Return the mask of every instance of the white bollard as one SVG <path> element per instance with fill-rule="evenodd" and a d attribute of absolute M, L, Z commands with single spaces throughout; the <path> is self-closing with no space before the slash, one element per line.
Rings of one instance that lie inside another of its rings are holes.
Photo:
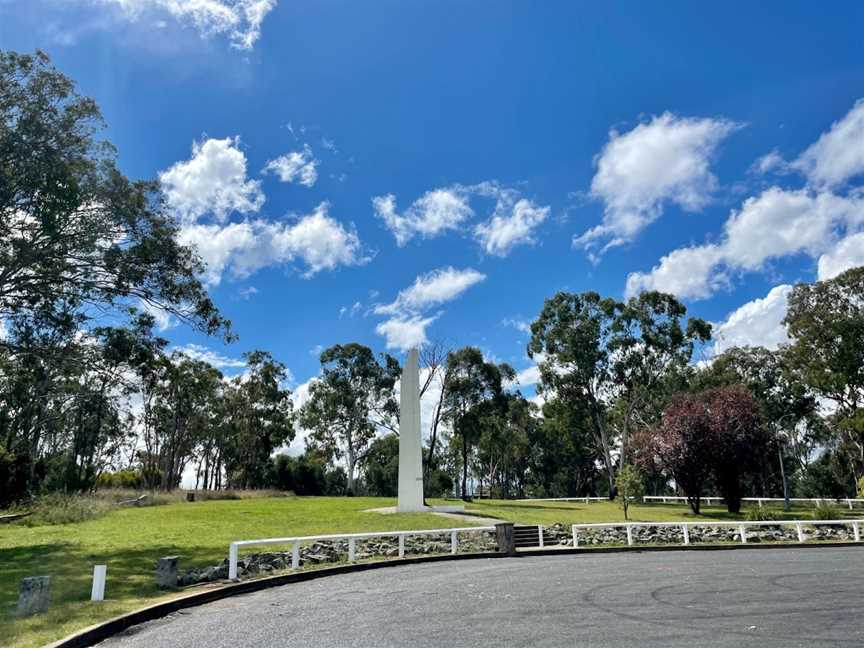
<path fill-rule="evenodd" d="M 300 565 L 300 545 L 299 541 L 295 541 L 292 546 L 292 569 L 295 570 L 299 569 Z"/>
<path fill-rule="evenodd" d="M 95 565 L 94 567 L 92 588 L 91 593 L 91 601 L 103 601 L 104 599 L 107 571 L 107 565 Z"/>
<path fill-rule="evenodd" d="M 572 525 L 571 529 L 573 541 L 573 545 L 574 549 L 579 547 L 578 542 L 577 528 L 576 525 Z"/>
<path fill-rule="evenodd" d="M 229 547 L 229 580 L 237 580 L 237 575 L 238 548 L 236 544 L 232 543 Z"/>
<path fill-rule="evenodd" d="M 544 548 L 544 544 L 543 527 L 542 525 L 538 525 L 538 530 L 539 546 L 540 548 Z"/>
<path fill-rule="evenodd" d="M 741 542 L 746 544 L 747 541 L 746 536 L 746 531 L 744 525 L 739 525 L 739 531 L 741 539 Z"/>
<path fill-rule="evenodd" d="M 399 558 L 403 558 L 405 554 L 405 534 L 400 534 L 398 538 L 398 554 Z"/>
<path fill-rule="evenodd" d="M 857 521 L 853 521 L 852 524 L 854 541 L 856 542 L 860 542 L 860 533 L 859 524 Z"/>
<path fill-rule="evenodd" d="M 349 538 L 348 553 L 348 558 L 349 562 L 355 562 L 356 548 L 355 538 Z"/>
<path fill-rule="evenodd" d="M 796 529 L 799 543 L 801 543 L 805 542 L 805 539 L 802 526 L 801 523 L 796 523 Z"/>
<path fill-rule="evenodd" d="M 451 531 L 451 554 L 454 555 L 457 553 L 457 547 L 458 541 L 457 536 L 457 532 L 453 531 L 452 533 Z"/>
<path fill-rule="evenodd" d="M 688 525 L 682 525 L 683 537 L 684 541 L 684 545 L 689 545 L 690 543 L 689 530 L 687 526 Z"/>
<path fill-rule="evenodd" d="M 628 525 L 627 524 L 626 529 L 627 541 L 628 545 L 633 545 L 632 528 Z"/>

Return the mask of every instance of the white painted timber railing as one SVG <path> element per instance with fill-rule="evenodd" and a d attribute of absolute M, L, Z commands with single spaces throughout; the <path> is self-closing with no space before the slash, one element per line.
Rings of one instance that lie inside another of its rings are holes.
<path fill-rule="evenodd" d="M 833 502 L 846 504 L 851 511 L 853 508 L 853 504 L 864 504 L 864 498 L 841 498 L 837 499 L 829 498 L 789 498 L 790 503 L 802 503 L 817 504 L 821 502 Z M 668 503 L 673 503 L 686 502 L 688 498 L 681 496 L 643 496 L 643 503 L 655 502 Z M 741 499 L 744 502 L 756 502 L 760 507 L 765 503 L 780 503 L 785 502 L 785 498 L 753 497 L 746 497 Z M 722 497 L 712 496 L 708 497 L 701 497 L 701 501 L 709 505 L 713 503 L 720 503 L 724 501 Z"/>
<path fill-rule="evenodd" d="M 292 555 L 291 568 L 297 570 L 300 565 L 300 548 L 303 543 L 319 541 L 331 541 L 348 540 L 348 545 L 347 557 L 349 562 L 356 562 L 356 541 L 373 538 L 388 537 L 398 537 L 398 554 L 400 558 L 404 557 L 405 549 L 405 537 L 411 536 L 450 534 L 450 553 L 456 555 L 458 548 L 458 534 L 472 532 L 495 532 L 495 526 L 474 526 L 474 527 L 389 531 L 346 534 L 338 534 L 245 540 L 236 541 L 229 544 L 229 579 L 233 580 L 237 579 L 238 555 L 240 548 L 253 546 L 276 545 L 292 545 Z"/>
<path fill-rule="evenodd" d="M 634 542 L 632 529 L 640 528 L 679 527 L 682 531 L 683 545 L 690 545 L 690 530 L 694 527 L 722 527 L 737 528 L 741 543 L 747 543 L 747 527 L 796 526 L 798 541 L 802 544 L 806 539 L 803 527 L 808 526 L 851 525 L 855 542 L 861 542 L 861 525 L 864 519 L 854 520 L 793 520 L 771 521 L 738 521 L 668 522 L 628 523 L 624 522 L 606 523 L 576 524 L 572 525 L 572 540 L 574 549 L 579 547 L 578 530 L 609 528 L 622 528 L 626 529 L 627 544 L 632 546 Z"/>
<path fill-rule="evenodd" d="M 545 501 L 550 502 L 558 501 L 567 502 L 575 501 L 576 502 L 583 502 L 587 504 L 591 502 L 605 502 L 610 501 L 608 497 L 562 497 L 558 498 L 525 498 L 518 500 L 528 502 L 532 501 L 541 502 Z"/>

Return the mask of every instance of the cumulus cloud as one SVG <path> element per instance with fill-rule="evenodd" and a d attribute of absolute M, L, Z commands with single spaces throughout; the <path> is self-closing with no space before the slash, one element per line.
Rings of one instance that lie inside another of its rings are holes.
<path fill-rule="evenodd" d="M 532 244 L 536 243 L 533 233 L 536 227 L 540 225 L 548 216 L 550 212 L 550 207 L 539 207 L 531 201 L 523 198 L 518 200 L 513 204 L 506 200 L 499 200 L 492 217 L 485 223 L 478 224 L 475 228 L 475 234 L 487 254 L 498 256 L 506 256 L 515 246 L 525 244 Z"/>
<path fill-rule="evenodd" d="M 704 299 L 729 283 L 729 271 L 754 271 L 762 269 L 768 260 L 801 253 L 816 258 L 830 250 L 843 232 L 851 234 L 864 224 L 864 200 L 859 196 L 839 196 L 829 192 L 815 193 L 807 189 L 793 191 L 771 187 L 758 196 L 746 199 L 740 210 L 732 212 L 724 227 L 724 237 L 720 243 L 678 249 L 664 256 L 658 265 L 646 273 L 632 273 L 628 276 L 626 291 L 629 297 L 645 290 L 659 290 L 675 294 L 682 298 Z M 824 262 L 827 268 L 830 258 Z"/>
<path fill-rule="evenodd" d="M 428 340 L 426 334 L 427 327 L 435 321 L 441 314 L 437 314 L 427 317 L 420 315 L 402 315 L 391 318 L 380 323 L 376 327 L 376 333 L 384 337 L 386 348 L 406 351 L 414 347 L 424 345 Z"/>
<path fill-rule="evenodd" d="M 424 314 L 428 309 L 439 306 L 458 297 L 469 288 L 485 279 L 484 275 L 472 269 L 458 270 L 452 267 L 448 267 L 435 270 L 417 277 L 412 285 L 400 292 L 391 304 L 379 304 L 373 310 L 375 314 L 391 316 L 376 326 L 376 332 L 385 337 L 387 348 L 405 350 L 427 343 L 426 328 L 441 316 L 440 312 L 433 315 Z"/>
<path fill-rule="evenodd" d="M 622 134 L 614 130 L 610 131 L 609 140 L 595 160 L 597 170 L 591 184 L 591 196 L 605 203 L 602 223 L 574 239 L 574 245 L 588 250 L 604 242 L 601 252 L 634 239 L 640 231 L 659 217 L 665 204 L 670 203 L 690 212 L 698 212 L 708 203 L 717 185 L 717 179 L 710 171 L 710 164 L 718 144 L 741 125 L 724 119 L 679 117 L 667 112 L 638 125 L 630 131 Z"/>
<path fill-rule="evenodd" d="M 147 15 L 157 16 L 164 14 L 173 18 L 182 24 L 191 26 L 204 37 L 221 36 L 227 37 L 233 47 L 242 50 L 250 50 L 260 37 L 261 27 L 266 17 L 277 6 L 277 0 L 89 0 L 90 4 L 114 6 L 119 9 L 122 16 L 129 20 L 136 21 Z"/>
<path fill-rule="evenodd" d="M 182 227 L 179 237 L 181 243 L 193 246 L 207 265 L 203 280 L 209 285 L 218 285 L 224 273 L 229 271 L 234 277 L 242 278 L 266 266 L 300 261 L 303 266 L 303 275 L 308 278 L 321 271 L 334 269 L 340 266 L 360 265 L 368 261 L 369 257 L 364 255 L 362 245 L 353 227 L 347 228 L 330 216 L 328 203 L 321 203 L 313 212 L 290 222 L 272 222 L 257 220 L 226 224 L 193 224 Z"/>
<path fill-rule="evenodd" d="M 864 232 L 859 232 L 843 239 L 834 247 L 819 258 L 817 266 L 818 270 L 817 275 L 820 281 L 832 279 L 843 272 L 854 267 L 864 266 Z"/>
<path fill-rule="evenodd" d="M 448 267 L 435 270 L 417 277 L 411 286 L 399 292 L 395 301 L 390 304 L 376 306 L 374 310 L 375 314 L 394 314 L 404 312 L 418 312 L 430 307 L 439 305 L 456 298 L 473 285 L 482 281 L 487 277 L 483 274 L 470 268 L 459 270 L 452 267 Z"/>
<path fill-rule="evenodd" d="M 725 321 L 715 326 L 714 337 L 716 341 L 712 349 L 716 355 L 732 347 L 753 346 L 762 346 L 769 349 L 776 349 L 779 345 L 788 341 L 787 329 L 782 322 L 787 313 L 787 300 L 793 286 L 785 284 L 773 287 L 766 297 L 748 302 L 731 313 Z"/>
<path fill-rule="evenodd" d="M 302 151 L 296 151 L 285 154 L 267 162 L 262 173 L 274 173 L 282 182 L 289 183 L 295 182 L 306 187 L 313 187 L 318 177 L 317 167 L 320 162 L 315 158 L 307 144 Z"/>
<path fill-rule="evenodd" d="M 415 236 L 430 238 L 449 230 L 456 229 L 464 221 L 472 217 L 474 212 L 469 205 L 468 195 L 464 188 L 457 185 L 452 187 L 436 189 L 426 193 L 401 214 L 397 212 L 396 199 L 392 194 L 374 197 L 372 202 L 375 215 L 382 220 L 395 237 L 398 245 L 402 246 Z"/>
<path fill-rule="evenodd" d="M 190 160 L 178 162 L 158 175 L 169 206 L 183 221 L 193 221 L 205 215 L 212 214 L 218 221 L 224 221 L 231 212 L 246 214 L 258 212 L 263 205 L 265 200 L 258 181 L 246 179 L 247 162 L 246 157 L 239 147 L 239 137 L 229 137 L 222 139 L 207 139 L 202 142 L 193 142 Z"/>
<path fill-rule="evenodd" d="M 246 367 L 246 363 L 243 359 L 230 358 L 203 345 L 191 343 L 185 345 L 174 347 L 174 350 L 183 354 L 191 359 L 205 362 L 219 369 L 225 370 L 236 369 L 242 369 Z"/>
<path fill-rule="evenodd" d="M 864 173 L 864 99 L 860 99 L 842 119 L 832 124 L 831 128 L 820 136 L 818 140 L 804 151 L 799 158 L 792 163 L 792 167 L 804 173 L 811 185 L 822 188 L 832 188 L 841 185 L 851 178 Z"/>

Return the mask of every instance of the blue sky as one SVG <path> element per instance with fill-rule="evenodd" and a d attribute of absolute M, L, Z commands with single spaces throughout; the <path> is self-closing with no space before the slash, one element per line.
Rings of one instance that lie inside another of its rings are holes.
<path fill-rule="evenodd" d="M 718 324 L 722 346 L 744 343 L 775 345 L 785 338 L 781 323 L 790 283 L 829 277 L 864 260 L 864 103 L 864 5 L 846 1 L 827 6 L 805 2 L 713 3 L 350 2 L 262 0 L 0 0 L 0 49 L 43 49 L 101 105 L 124 172 L 133 177 L 161 177 L 186 239 L 211 263 L 205 278 L 219 307 L 233 322 L 241 340 L 227 348 L 166 320 L 164 333 L 175 345 L 220 355 L 227 371 L 239 371 L 236 360 L 245 349 L 266 348 L 289 367 L 298 388 L 318 372 L 316 349 L 353 340 L 395 353 L 426 338 L 473 345 L 521 370 L 528 393 L 532 376 L 524 328 L 556 290 L 593 290 L 619 298 L 650 287 L 677 293 L 693 313 Z"/>

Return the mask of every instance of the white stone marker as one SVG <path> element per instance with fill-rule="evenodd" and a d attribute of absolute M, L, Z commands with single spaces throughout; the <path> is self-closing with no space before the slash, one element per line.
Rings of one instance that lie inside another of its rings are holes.
<path fill-rule="evenodd" d="M 104 596 L 107 572 L 107 565 L 94 565 L 93 580 L 91 592 L 91 601 L 104 601 Z"/>
<path fill-rule="evenodd" d="M 419 372 L 418 350 L 415 348 L 410 350 L 404 365 L 401 379 L 399 435 L 398 494 L 398 502 L 397 511 L 402 512 L 415 512 L 427 510 L 423 503 L 423 484 L 420 421 Z"/>

